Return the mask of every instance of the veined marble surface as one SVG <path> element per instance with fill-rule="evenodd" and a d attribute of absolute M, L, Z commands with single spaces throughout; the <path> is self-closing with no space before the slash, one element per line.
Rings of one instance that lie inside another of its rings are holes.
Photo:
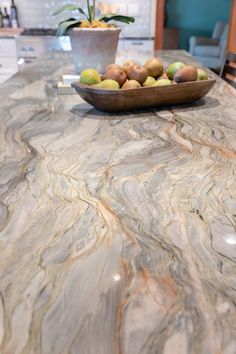
<path fill-rule="evenodd" d="M 56 96 L 55 84 L 62 73 L 69 73 L 72 68 L 69 56 L 64 53 L 45 57 L 25 72 L 16 76 L 0 87 L 0 316 L 0 354 L 236 354 L 236 348 L 236 91 L 219 79 L 206 98 L 191 105 L 153 111 L 112 115 L 99 113 L 77 96 Z M 184 52 L 161 52 L 166 63 L 179 59 L 189 63 L 192 59 Z"/>

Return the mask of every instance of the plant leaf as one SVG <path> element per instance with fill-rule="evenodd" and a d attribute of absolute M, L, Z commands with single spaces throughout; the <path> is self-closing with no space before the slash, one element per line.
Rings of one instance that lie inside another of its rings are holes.
<path fill-rule="evenodd" d="M 91 22 L 93 19 L 93 5 L 90 5 L 89 8 L 90 13 L 91 17 Z"/>
<path fill-rule="evenodd" d="M 85 16 L 88 21 L 88 16 L 86 14 L 83 10 L 82 8 L 78 7 L 78 11 Z"/>
<path fill-rule="evenodd" d="M 92 11 L 91 7 L 93 6 L 89 5 L 89 1 L 88 3 L 88 19 L 91 23 L 92 19 Z"/>
<path fill-rule="evenodd" d="M 59 23 L 57 31 L 57 37 L 61 36 L 66 35 L 69 29 L 74 27 L 78 24 L 82 22 L 80 21 L 82 20 L 78 19 L 71 18 L 65 21 L 61 21 L 63 22 Z"/>
<path fill-rule="evenodd" d="M 122 22 L 127 24 L 132 23 L 136 22 L 135 21 L 134 17 L 125 16 L 121 15 L 113 14 L 107 14 L 99 18 L 99 21 L 103 21 L 107 23 L 108 22 L 113 20 L 116 21 Z"/>
<path fill-rule="evenodd" d="M 78 5 L 68 4 L 70 5 L 65 5 L 65 6 L 58 9 L 52 14 L 54 16 L 59 14 L 65 11 L 76 11 L 76 10 L 85 15 L 86 17 L 86 15 L 81 7 L 76 6 Z"/>

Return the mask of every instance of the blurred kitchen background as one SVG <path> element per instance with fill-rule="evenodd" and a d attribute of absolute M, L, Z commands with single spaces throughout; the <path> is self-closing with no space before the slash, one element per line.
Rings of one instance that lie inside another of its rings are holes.
<path fill-rule="evenodd" d="M 150 52 L 154 49 L 182 49 L 189 50 L 189 37 L 194 36 L 205 36 L 210 37 L 217 22 L 226 23 L 232 22 L 229 33 L 234 43 L 236 30 L 235 25 L 236 0 L 131 0 L 107 0 L 98 2 L 98 6 L 103 12 L 112 13 L 119 13 L 135 17 L 135 23 L 130 25 L 124 25 L 120 36 L 119 51 L 143 51 Z M 56 0 L 15 0 L 14 3 L 17 9 L 18 19 L 18 28 L 11 29 L 3 28 L 0 17 L 0 82 L 4 81 L 17 72 L 34 61 L 45 52 L 51 50 L 71 50 L 70 43 L 68 36 L 59 39 L 55 37 L 57 23 L 69 14 L 65 14 L 55 17 L 51 16 L 54 10 L 69 3 L 78 3 L 85 6 L 86 1 Z M 12 9 L 12 0 L 0 0 L 0 6 L 4 16 L 5 10 L 10 16 Z M 9 24 L 17 27 L 16 21 Z"/>

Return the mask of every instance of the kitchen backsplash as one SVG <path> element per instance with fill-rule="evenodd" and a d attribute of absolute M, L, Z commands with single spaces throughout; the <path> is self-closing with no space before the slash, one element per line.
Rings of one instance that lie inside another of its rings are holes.
<path fill-rule="evenodd" d="M 129 37 L 149 37 L 153 36 L 154 30 L 154 19 L 155 13 L 154 9 L 156 0 L 119 0 L 121 1 L 112 0 L 99 1 L 105 8 L 111 7 L 117 10 L 117 12 L 127 15 L 134 16 L 136 20 L 135 24 L 121 26 L 123 27 L 122 36 Z M 55 17 L 51 15 L 54 10 L 69 3 L 85 4 L 85 0 L 81 1 L 59 0 L 15 0 L 18 9 L 20 26 L 27 28 L 37 27 L 42 28 L 52 28 L 56 27 L 58 22 L 64 18 L 64 15 Z M 9 5 L 10 0 L 0 0 L 0 6 Z"/>

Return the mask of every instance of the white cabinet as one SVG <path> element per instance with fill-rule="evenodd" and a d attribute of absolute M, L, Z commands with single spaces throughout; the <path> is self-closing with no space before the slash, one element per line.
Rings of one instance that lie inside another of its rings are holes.
<path fill-rule="evenodd" d="M 14 75 L 18 70 L 18 68 L 16 58 L 12 57 L 0 57 L 0 74 L 3 75 Z"/>
<path fill-rule="evenodd" d="M 0 75 L 0 84 L 1 84 L 8 80 L 11 76 L 8 75 L 10 74 L 6 75 Z"/>
<path fill-rule="evenodd" d="M 18 72 L 17 55 L 16 46 L 16 42 L 15 38 L 0 38 L 0 83 L 4 82 L 16 73 Z"/>
<path fill-rule="evenodd" d="M 142 40 L 136 39 L 131 39 L 129 40 L 124 40 L 123 46 L 123 50 L 126 51 L 134 51 L 132 50 L 138 51 L 142 51 L 140 52 L 147 51 L 153 51 L 154 49 L 154 42 L 153 40 L 145 39 L 140 39 Z"/>
<path fill-rule="evenodd" d="M 15 38 L 1 38 L 0 36 L 0 56 L 13 57 L 17 56 L 16 55 L 16 43 Z"/>
<path fill-rule="evenodd" d="M 118 47 L 118 52 L 123 52 L 121 51 L 127 52 L 131 52 L 133 51 L 142 53 L 143 52 L 152 52 L 154 49 L 154 40 L 150 39 L 120 39 Z"/>

